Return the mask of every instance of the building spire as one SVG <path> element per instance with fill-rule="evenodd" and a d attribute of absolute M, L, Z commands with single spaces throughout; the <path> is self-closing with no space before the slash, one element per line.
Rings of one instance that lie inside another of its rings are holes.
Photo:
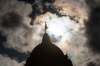
<path fill-rule="evenodd" d="M 47 25 L 45 21 L 45 32 L 42 40 L 42 44 L 52 44 L 48 35 L 46 32 L 47 28 Z"/>
<path fill-rule="evenodd" d="M 45 23 L 45 32 L 46 34 L 47 26 L 46 21 Z"/>

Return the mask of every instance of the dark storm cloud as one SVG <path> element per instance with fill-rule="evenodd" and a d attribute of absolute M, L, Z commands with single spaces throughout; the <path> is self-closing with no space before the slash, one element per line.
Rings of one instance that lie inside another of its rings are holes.
<path fill-rule="evenodd" d="M 90 62 L 86 65 L 89 66 L 97 66 L 95 63 L 91 62 Z"/>
<path fill-rule="evenodd" d="M 9 12 L 5 14 L 2 16 L 2 21 L 1 26 L 7 29 L 10 28 L 14 28 L 20 26 L 22 22 L 22 16 L 21 16 L 14 12 Z"/>
<path fill-rule="evenodd" d="M 89 1 L 91 0 L 85 0 L 86 2 L 89 6 L 89 7 L 94 8 L 100 6 L 100 0 L 95 0 Z"/>
<path fill-rule="evenodd" d="M 100 7 L 95 8 L 91 9 L 90 17 L 89 18 L 89 22 L 87 22 L 86 26 L 87 30 L 87 34 L 89 38 L 89 47 L 95 52 L 99 52 L 100 54 Z"/>
<path fill-rule="evenodd" d="M 59 16 L 63 16 L 57 11 L 57 7 L 56 9 L 55 6 L 52 4 L 56 1 L 54 0 L 17 0 L 19 1 L 23 1 L 29 3 L 33 4 L 32 5 L 33 11 L 31 15 L 33 16 L 37 16 L 45 13 L 49 11 L 49 12 L 57 14 Z"/>
<path fill-rule="evenodd" d="M 12 39 L 16 37 L 11 34 L 17 34 L 19 35 L 17 35 L 17 37 L 19 36 L 23 36 L 21 35 L 25 32 L 22 30 L 26 30 L 24 29 L 28 30 L 24 27 L 23 27 L 26 23 L 25 24 L 24 22 L 24 17 L 28 17 L 28 16 L 31 12 L 32 11 L 31 6 L 30 4 L 24 2 L 20 2 L 16 0 L 0 0 L 0 66 L 22 66 L 18 63 L 21 63 L 26 60 L 27 56 L 28 56 L 27 52 L 19 52 L 23 50 L 18 51 L 18 47 L 19 47 L 23 48 L 22 44 L 19 42 L 24 40 L 25 39 L 21 39 L 17 44 L 16 42 L 12 43 L 13 41 L 13 40 L 9 42 L 7 42 L 10 38 Z M 14 28 L 21 29 L 21 30 L 16 31 Z M 11 46 L 15 46 L 18 45 L 17 49 L 14 47 Z M 18 33 L 18 32 L 22 32 L 23 33 L 19 34 Z M 24 25 L 22 25 L 23 23 L 24 23 Z M 9 46 L 11 47 L 8 47 Z"/>

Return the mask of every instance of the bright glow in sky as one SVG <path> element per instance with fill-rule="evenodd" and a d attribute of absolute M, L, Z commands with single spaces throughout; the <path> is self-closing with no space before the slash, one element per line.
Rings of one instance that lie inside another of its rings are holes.
<path fill-rule="evenodd" d="M 48 30 L 47 30 L 50 34 L 54 34 L 55 36 L 59 36 L 64 34 L 66 30 L 66 27 L 64 23 L 59 21 L 55 21 L 53 22 L 49 22 L 48 25 Z"/>
<path fill-rule="evenodd" d="M 51 19 L 48 19 L 46 21 L 48 29 L 47 29 L 47 33 L 52 37 L 52 36 L 58 40 L 60 39 L 62 39 L 61 37 L 64 37 L 63 40 L 64 40 L 65 37 L 64 36 L 66 36 L 66 38 L 68 38 L 68 40 L 70 40 L 72 35 L 70 34 L 71 32 L 68 32 L 74 30 L 77 25 L 77 24 L 75 24 L 75 22 L 71 20 L 69 17 L 66 16 L 67 17 L 63 16 L 63 17 L 57 17 L 57 16 L 54 16 L 54 17 L 52 16 Z M 59 38 L 60 37 L 60 38 Z"/>

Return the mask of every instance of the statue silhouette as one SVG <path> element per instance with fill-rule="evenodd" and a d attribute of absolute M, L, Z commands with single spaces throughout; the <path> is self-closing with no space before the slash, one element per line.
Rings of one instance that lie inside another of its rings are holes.
<path fill-rule="evenodd" d="M 42 43 L 40 44 L 35 48 L 33 50 L 30 56 L 27 60 L 25 66 L 73 66 L 71 62 L 66 55 L 65 57 L 63 53 L 58 47 L 57 47 L 53 44 L 51 43 L 49 37 L 47 33 L 45 31 L 44 37 L 43 35 Z M 46 25 L 45 28 L 47 29 Z"/>

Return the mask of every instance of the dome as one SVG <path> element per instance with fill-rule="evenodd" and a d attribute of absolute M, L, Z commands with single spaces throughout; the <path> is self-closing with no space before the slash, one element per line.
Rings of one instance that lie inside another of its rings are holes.
<path fill-rule="evenodd" d="M 63 52 L 57 47 L 53 44 L 50 42 L 49 36 L 45 33 L 43 37 L 42 43 L 40 44 L 35 48 L 33 50 L 30 56 L 27 60 L 26 62 L 26 66 L 52 66 L 56 65 L 57 66 L 68 66 L 66 65 L 71 66 L 72 66 L 72 62 L 71 64 L 70 60 L 68 60 L 68 58 L 64 56 Z"/>

